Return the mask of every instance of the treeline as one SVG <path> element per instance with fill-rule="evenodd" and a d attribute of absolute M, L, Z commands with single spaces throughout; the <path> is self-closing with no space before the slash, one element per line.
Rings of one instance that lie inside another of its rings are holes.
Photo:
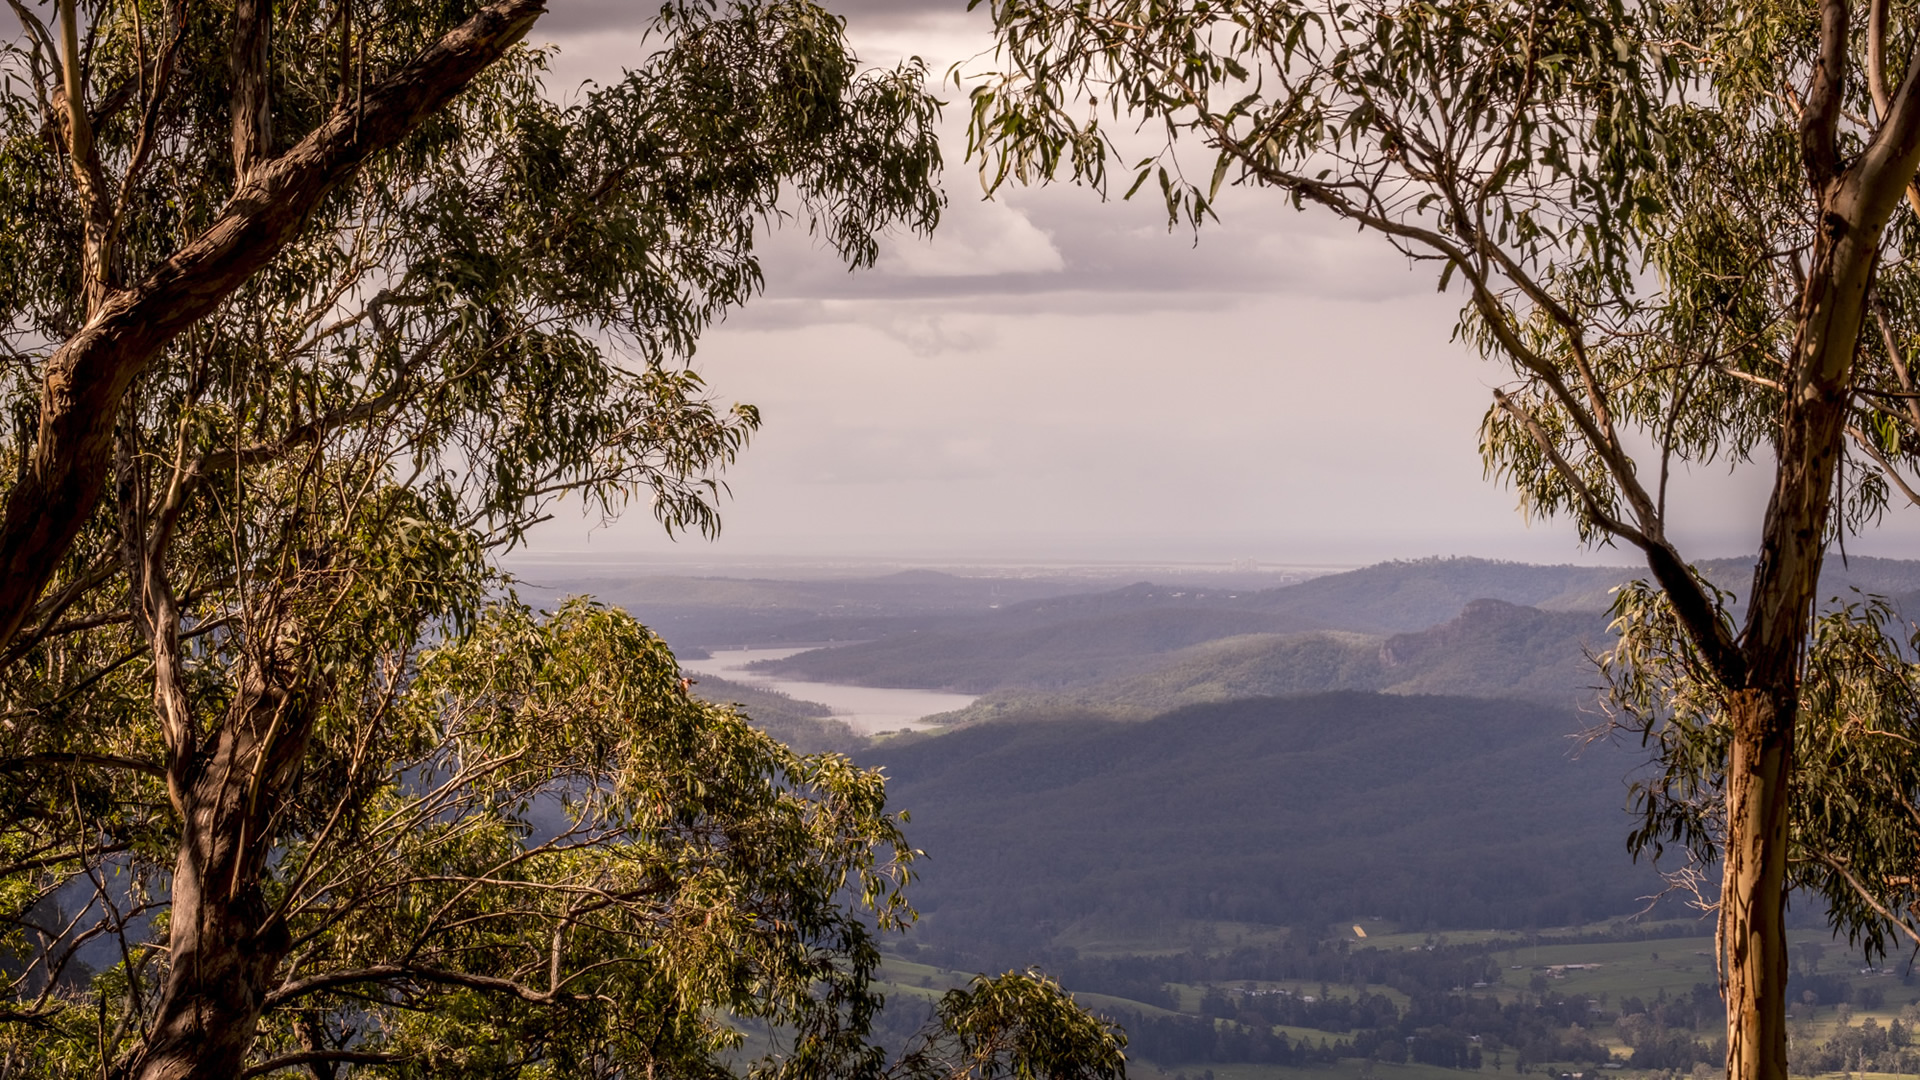
<path fill-rule="evenodd" d="M 1803 1074 L 1847 1071 L 1895 1073 L 1920 1073 L 1920 1047 L 1916 1047 L 1915 1023 L 1898 1018 L 1885 1025 L 1869 1016 L 1860 1026 L 1842 1026 L 1825 1042 L 1815 1043 L 1808 1028 L 1802 1027 L 1800 1034 L 1790 1040 L 1789 1057 L 1792 1073 Z"/>
<path fill-rule="evenodd" d="M 1206 987 L 1197 1014 L 1168 1015 L 1118 1008 L 1111 1015 L 1128 1030 L 1133 1054 L 1163 1065 L 1234 1063 L 1318 1065 L 1349 1057 L 1467 1069 L 1603 1063 L 1613 1059 L 1591 1030 L 1612 1022 L 1631 1050 L 1635 1068 L 1682 1070 L 1724 1059 L 1724 1014 L 1716 986 L 1701 982 L 1688 994 L 1629 997 L 1616 1003 L 1558 992 L 1537 972 L 1520 1000 L 1503 1003 L 1487 989 L 1503 979 L 1498 954 L 1522 945 L 1515 939 L 1448 945 L 1438 935 L 1425 947 L 1389 950 L 1346 940 L 1297 935 L 1278 943 L 1157 955 L 1083 955 L 1070 948 L 1048 949 L 1037 961 L 1071 990 L 1120 998 L 1179 1013 L 1183 1006 L 1179 987 Z M 1527 944 L 1659 939 L 1687 928 L 1622 928 L 1618 934 L 1534 935 Z M 1793 985 L 1829 1003 L 1873 996 L 1836 976 L 1800 976 Z M 941 964 L 950 950 L 922 947 L 916 958 Z M 1326 1036 L 1290 1037 L 1278 1028 L 1312 1028 Z M 1274 982 L 1306 987 L 1299 992 L 1276 991 Z M 1387 993 L 1366 988 L 1383 987 L 1407 998 L 1404 1006 Z"/>
<path fill-rule="evenodd" d="M 1211 1063 L 1248 1063 L 1295 1066 L 1333 1065 L 1342 1057 L 1355 1057 L 1351 1043 L 1343 1039 L 1330 1044 L 1324 1036 L 1316 1042 L 1304 1037 L 1292 1039 L 1268 1025 L 1217 1023 L 1212 1019 L 1182 1015 L 1143 1016 L 1137 1013 L 1120 1012 L 1109 1016 L 1127 1030 L 1129 1054 L 1163 1065 Z"/>
<path fill-rule="evenodd" d="M 1400 950 L 1353 946 L 1350 942 L 1290 938 L 1286 942 L 1211 952 L 1200 950 L 1160 955 L 1084 956 L 1070 948 L 1049 949 L 1038 958 L 1040 966 L 1053 973 L 1069 988 L 1159 1004 L 1166 984 L 1217 985 L 1248 981 L 1317 983 L 1327 987 L 1378 985 L 1412 996 L 1495 982 L 1501 977 L 1499 963 L 1483 946 L 1470 945 Z M 1305 1021 L 1308 1025 L 1338 1032 L 1347 1029 Z M 1330 995 L 1324 992 L 1318 996 L 1324 1002 Z"/>
<path fill-rule="evenodd" d="M 1384 993 L 1329 996 L 1272 991 L 1215 989 L 1205 997 L 1201 1015 L 1151 1016 L 1121 1010 L 1112 1017 L 1129 1031 L 1131 1052 L 1159 1064 L 1244 1063 L 1299 1065 L 1330 1064 L 1342 1058 L 1362 1058 L 1391 1063 L 1415 1063 L 1458 1069 L 1479 1069 L 1490 1063 L 1525 1073 L 1542 1064 L 1599 1064 L 1614 1060 L 1610 1050 L 1591 1035 L 1590 1027 L 1611 1020 L 1591 1000 L 1552 992 L 1506 1004 L 1487 994 L 1422 991 L 1402 1007 Z M 1725 1059 L 1717 990 L 1703 983 L 1688 996 L 1669 1003 L 1664 997 L 1654 1009 L 1637 1002 L 1639 1020 L 1620 1029 L 1633 1053 L 1632 1067 L 1683 1071 L 1698 1063 Z M 1281 1026 L 1316 1028 L 1332 1036 L 1287 1038 Z"/>

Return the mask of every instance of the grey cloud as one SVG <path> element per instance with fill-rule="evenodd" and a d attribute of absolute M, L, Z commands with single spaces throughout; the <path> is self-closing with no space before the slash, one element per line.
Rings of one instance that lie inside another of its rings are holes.
<path fill-rule="evenodd" d="M 556 0 L 535 26 L 534 36 L 555 35 L 570 35 L 609 30 L 643 30 L 659 11 L 656 4 L 626 0 Z"/>
<path fill-rule="evenodd" d="M 768 293 L 734 317 L 735 325 L 757 329 L 820 322 L 872 320 L 871 305 L 910 305 L 919 317 L 942 313 L 1023 313 L 1215 308 L 1231 306 L 1249 297 L 1281 295 L 1352 300 L 1381 300 L 1427 292 L 1434 286 L 1432 276 L 1415 269 L 1376 236 L 1359 234 L 1324 215 L 1294 212 L 1279 196 L 1253 192 L 1222 209 L 1223 222 L 1208 224 L 1197 237 L 1183 225 L 1169 231 L 1158 209 L 1139 204 L 1102 203 L 1089 191 L 1061 188 L 1013 193 L 1009 200 L 1058 252 L 1057 269 L 934 275 L 896 272 L 885 258 L 875 269 L 850 273 L 830 253 L 811 244 L 801 228 L 772 236 L 764 250 Z M 964 247 L 988 228 L 970 208 L 956 205 L 927 248 L 936 252 L 944 242 Z M 918 239 L 896 237 L 893 244 L 921 244 Z"/>

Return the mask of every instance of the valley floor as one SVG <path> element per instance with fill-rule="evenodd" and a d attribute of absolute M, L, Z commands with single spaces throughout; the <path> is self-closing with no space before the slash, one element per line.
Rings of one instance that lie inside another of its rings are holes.
<path fill-rule="evenodd" d="M 1633 927 L 1617 923 L 1524 936 L 1485 931 L 1444 934 L 1399 933 L 1376 924 L 1365 939 L 1325 941 L 1320 946 L 1387 973 L 1383 982 L 1240 978 L 1161 983 L 1153 1001 L 1091 990 L 1062 979 L 1080 1001 L 1130 1030 L 1130 1073 L 1139 1080 L 1466 1080 L 1464 1075 L 1635 1080 L 1708 1080 L 1722 1074 L 1716 1060 L 1721 1036 L 1711 936 L 1697 933 L 1698 923 Z M 1902 964 L 1876 970 L 1822 928 L 1791 933 L 1795 965 L 1791 1052 L 1795 1077 L 1872 1080 L 1920 1076 L 1920 981 Z M 880 974 L 896 1002 L 926 1001 L 967 982 L 971 974 L 890 955 Z M 1239 942 L 1213 956 L 1237 955 L 1269 964 L 1285 930 L 1224 924 L 1204 929 L 1200 936 Z M 1133 952 L 1143 941 L 1105 952 L 1105 961 L 1169 970 L 1192 965 L 1203 950 Z M 1414 973 L 1433 970 L 1442 960 L 1478 963 L 1494 977 L 1433 992 Z M 1416 1059 L 1429 1056 L 1450 1039 L 1465 1050 L 1451 1066 Z M 1366 1030 L 1351 1021 L 1354 1004 L 1371 1002 L 1374 1012 Z M 1098 943 L 1076 953 L 1084 969 L 1103 960 Z M 1302 1022 L 1317 1006 L 1340 1021 L 1322 1026 Z M 1198 1053 L 1191 1032 L 1210 1029 L 1220 1036 Z M 1573 1050 L 1563 1060 L 1549 1055 L 1551 1046 Z"/>

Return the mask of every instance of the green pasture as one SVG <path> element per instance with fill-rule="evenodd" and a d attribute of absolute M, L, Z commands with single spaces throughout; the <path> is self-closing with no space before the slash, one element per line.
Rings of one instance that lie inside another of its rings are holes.
<path fill-rule="evenodd" d="M 1084 955 L 1163 955 L 1196 949 L 1208 951 L 1246 946 L 1255 947 L 1282 944 L 1293 932 L 1290 928 L 1268 924 L 1214 920 L 1192 920 L 1170 919 L 1151 926 L 1124 929 L 1102 924 L 1069 926 L 1056 936 L 1055 944 L 1072 947 Z"/>
<path fill-rule="evenodd" d="M 1413 1063 L 1399 1064 L 1343 1058 L 1336 1066 L 1313 1068 L 1249 1064 L 1199 1064 L 1164 1067 L 1143 1061 L 1130 1060 L 1128 1070 L 1131 1080 L 1172 1080 L 1179 1075 L 1191 1080 L 1204 1080 L 1209 1070 L 1214 1080 L 1466 1080 L 1471 1077 L 1516 1076 L 1508 1071 L 1496 1071 L 1490 1066 L 1476 1072 Z M 1654 1074 L 1633 1070 L 1609 1071 L 1603 1075 L 1624 1080 L 1645 1080 Z M 1544 1077 L 1544 1070 L 1535 1069 L 1527 1075 L 1538 1078 Z"/>
<path fill-rule="evenodd" d="M 1697 985 L 1717 983 L 1711 935 L 1532 946 L 1511 932 L 1457 931 L 1438 934 L 1399 932 L 1384 924 L 1350 948 L 1415 949 L 1453 945 L 1492 945 L 1488 955 L 1501 969 L 1494 985 L 1464 992 L 1512 1001 L 1541 991 L 1597 1000 L 1606 1014 L 1616 1015 L 1623 1001 L 1635 996 L 1651 1005 L 1663 992 L 1670 998 L 1689 996 Z M 1336 1066 L 1314 1068 L 1201 1062 L 1163 1067 L 1136 1057 L 1128 1070 L 1139 1080 L 1203 1080 L 1210 1070 L 1214 1080 L 1464 1080 L 1463 1072 L 1433 1066 L 1344 1060 Z M 1895 975 L 1865 974 L 1861 954 L 1824 930 L 1810 929 L 1790 933 L 1795 970 L 1843 976 L 1855 986 L 1876 988 L 1884 998 L 1876 1008 L 1845 1007 L 1846 1022 L 1855 1027 L 1871 1017 L 1886 1026 L 1920 1003 L 1920 981 L 1908 987 Z M 1195 949 L 1220 952 L 1244 944 L 1282 942 L 1290 932 L 1286 927 L 1195 921 L 1164 928 L 1175 940 L 1145 932 L 1138 940 L 1090 935 L 1071 942 L 1084 953 L 1159 954 Z M 966 985 L 973 975 L 888 956 L 879 971 L 888 992 L 930 1000 L 950 988 Z M 1831 1003 L 1794 1002 L 1792 1012 L 1794 1037 L 1824 1042 L 1836 1033 L 1844 1010 Z M 1284 990 L 1297 995 L 1353 996 L 1360 988 L 1303 981 L 1228 980 L 1218 984 L 1221 990 Z M 1075 998 L 1096 1011 L 1162 1017 L 1178 1013 L 1136 1000 L 1078 991 Z M 1210 985 L 1168 984 L 1182 1014 L 1197 1015 Z M 1343 1034 L 1284 1024 L 1274 1029 L 1291 1040 L 1338 1042 Z M 1627 1052 L 1609 1023 L 1597 1023 L 1590 1033 L 1623 1059 Z M 1590 935 L 1620 928 L 1611 924 L 1540 932 L 1530 939 Z M 1599 1074 L 1624 1080 L 1647 1080 L 1657 1074 L 1624 1068 Z M 1369 984 L 1365 992 L 1386 995 L 1404 1008 L 1408 996 L 1383 985 Z M 1485 1080 L 1512 1069 L 1510 1056 L 1499 1070 L 1490 1056 L 1479 1075 Z M 1530 1076 L 1557 1076 L 1561 1069 L 1546 1062 L 1530 1070 Z M 1854 1074 L 1845 1080 L 1909 1080 L 1888 1074 Z M 1814 1080 L 1841 1080 L 1840 1073 Z"/>

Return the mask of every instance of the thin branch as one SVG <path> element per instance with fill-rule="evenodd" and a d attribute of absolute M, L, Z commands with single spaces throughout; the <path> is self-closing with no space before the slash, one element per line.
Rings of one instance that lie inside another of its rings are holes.
<path fill-rule="evenodd" d="M 1784 392 L 1785 388 L 1781 383 L 1775 380 L 1730 368 L 1717 366 L 1713 369 L 1719 374 L 1755 385 L 1777 392 Z"/>
<path fill-rule="evenodd" d="M 0 879 L 28 871 L 58 865 L 62 863 L 108 855 L 124 853 L 132 848 L 129 843 L 120 842 L 99 847 L 65 851 L 15 862 L 0 867 Z"/>
<path fill-rule="evenodd" d="M 1871 307 L 1891 365 L 1901 386 L 1909 418 L 1914 424 L 1916 431 L 1920 431 L 1920 399 L 1920 394 L 1915 394 L 1915 387 L 1901 350 L 1883 306 L 1876 301 Z M 1877 396 L 1894 396 L 1883 392 L 1866 391 Z"/>
<path fill-rule="evenodd" d="M 534 1004 L 553 1004 L 578 1000 L 580 996 L 557 991 L 551 992 L 538 991 L 512 980 L 421 966 L 389 964 L 330 972 L 283 984 L 265 996 L 262 1011 L 278 1008 L 291 1001 L 314 993 L 370 983 L 387 984 L 413 982 L 455 986 L 509 995 Z"/>
<path fill-rule="evenodd" d="M 1913 941 L 1916 945 L 1920 945 L 1920 933 L 1905 920 L 1897 918 L 1878 896 L 1856 877 L 1848 866 L 1836 857 L 1824 851 L 1814 850 L 1810 852 L 1814 859 L 1842 877 L 1860 900 L 1869 906 L 1889 925 Z"/>
<path fill-rule="evenodd" d="M 278 1057 L 247 1068 L 240 1076 L 244 1078 L 265 1075 L 285 1069 L 318 1064 L 400 1064 L 413 1060 L 412 1055 L 350 1050 L 307 1050 Z"/>
<path fill-rule="evenodd" d="M 74 765 L 133 771 L 159 777 L 167 775 L 164 767 L 155 762 L 144 759 L 109 754 L 78 752 L 45 752 L 0 759 L 0 772 L 18 772 L 40 767 Z"/>
<path fill-rule="evenodd" d="M 1878 465 L 1886 477 L 1892 481 L 1913 505 L 1920 506 L 1920 494 L 1913 489 L 1876 447 L 1857 426 L 1850 425 L 1846 428 L 1848 434 Z"/>

